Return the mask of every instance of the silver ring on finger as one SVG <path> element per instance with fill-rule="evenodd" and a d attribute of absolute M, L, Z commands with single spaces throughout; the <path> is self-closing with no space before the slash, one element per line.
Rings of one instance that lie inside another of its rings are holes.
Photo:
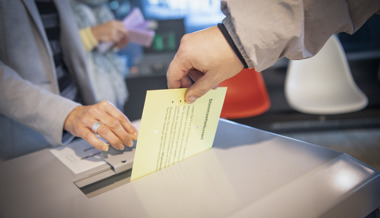
<path fill-rule="evenodd" d="M 100 126 L 104 124 L 99 121 L 98 121 L 96 122 L 92 125 L 92 129 L 96 135 L 97 133 L 98 135 L 97 131 Z"/>

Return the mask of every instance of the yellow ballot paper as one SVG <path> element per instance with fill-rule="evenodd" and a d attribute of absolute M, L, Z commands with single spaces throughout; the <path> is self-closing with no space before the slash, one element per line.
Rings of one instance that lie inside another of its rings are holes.
<path fill-rule="evenodd" d="M 131 180 L 132 181 L 196 154 L 211 148 L 213 143 L 227 88 L 223 87 L 218 88 L 210 91 L 192 104 L 186 103 L 184 98 L 187 88 L 177 89 L 171 89 L 147 91 L 141 122 L 132 171 Z"/>

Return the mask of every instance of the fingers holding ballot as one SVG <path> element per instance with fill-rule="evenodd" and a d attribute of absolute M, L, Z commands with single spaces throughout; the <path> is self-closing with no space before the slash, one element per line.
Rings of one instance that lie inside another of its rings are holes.
<path fill-rule="evenodd" d="M 125 145 L 130 147 L 133 146 L 133 140 L 136 140 L 138 133 L 136 129 L 131 123 L 128 118 L 113 105 L 107 101 L 104 101 L 97 104 L 89 106 L 78 106 L 67 117 L 63 128 L 74 135 L 82 138 L 98 149 L 103 151 L 107 151 L 110 145 L 119 150 L 123 150 Z M 98 135 L 107 141 L 110 144 L 108 144 L 100 139 L 95 135 Z"/>
<path fill-rule="evenodd" d="M 185 95 L 186 102 L 192 103 L 209 91 L 211 89 L 215 88 L 221 82 L 235 75 L 241 71 L 244 66 L 234 52 L 217 26 L 216 26 L 197 32 L 186 34 L 181 40 L 180 46 L 168 69 L 167 76 L 168 88 L 189 88 Z M 196 82 L 193 85 L 191 81 L 192 80 Z"/>

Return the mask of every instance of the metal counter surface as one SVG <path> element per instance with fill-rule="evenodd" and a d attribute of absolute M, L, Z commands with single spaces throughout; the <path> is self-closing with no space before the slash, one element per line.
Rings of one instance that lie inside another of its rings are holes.
<path fill-rule="evenodd" d="M 0 163 L 0 217 L 145 217 L 261 217 L 363 217 L 377 208 L 380 204 L 380 176 L 379 172 L 346 154 L 238 124 L 221 119 L 218 128 L 213 148 L 154 173 L 132 182 L 126 178 L 120 181 L 109 179 L 108 183 L 111 188 L 104 187 L 97 194 L 87 195 L 72 182 L 72 173 L 47 150 L 41 151 Z"/>

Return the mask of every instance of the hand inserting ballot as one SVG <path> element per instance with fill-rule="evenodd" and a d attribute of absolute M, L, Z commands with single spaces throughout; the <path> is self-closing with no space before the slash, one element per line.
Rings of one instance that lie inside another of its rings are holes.
<path fill-rule="evenodd" d="M 218 27 L 215 26 L 198 32 L 187 34 L 181 39 L 181 41 L 179 49 L 169 67 L 167 74 L 168 88 L 182 88 L 189 87 L 185 95 L 186 102 L 192 103 L 211 89 L 215 88 L 221 82 L 237 74 L 243 69 L 243 65 L 228 43 Z M 195 81 L 195 83 L 191 85 L 191 80 Z"/>

